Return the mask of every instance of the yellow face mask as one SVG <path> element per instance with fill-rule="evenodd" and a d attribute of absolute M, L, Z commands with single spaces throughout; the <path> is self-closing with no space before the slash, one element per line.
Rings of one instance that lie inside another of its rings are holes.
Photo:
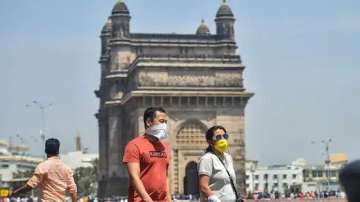
<path fill-rule="evenodd" d="M 214 145 L 214 147 L 218 152 L 223 153 L 226 151 L 227 151 L 228 147 L 228 141 L 226 139 L 222 139 L 217 141 L 216 141 Z"/>

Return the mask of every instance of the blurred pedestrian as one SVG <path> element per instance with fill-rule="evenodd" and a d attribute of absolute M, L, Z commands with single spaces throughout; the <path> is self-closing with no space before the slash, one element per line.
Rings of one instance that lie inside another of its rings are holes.
<path fill-rule="evenodd" d="M 171 201 L 168 179 L 168 171 L 170 158 L 169 147 L 163 140 L 167 137 L 167 115 L 164 109 L 159 107 L 150 107 L 144 111 L 144 118 L 145 134 L 137 137 L 129 142 L 126 146 L 123 158 L 123 162 L 127 167 L 130 179 L 128 201 L 131 202 L 138 202 L 143 201 L 150 202 L 154 201 L 163 202 L 167 202 Z"/>
<path fill-rule="evenodd" d="M 12 192 L 11 193 L 12 196 L 16 196 L 17 194 L 29 191 L 34 188 L 39 187 L 41 188 L 41 201 L 65 201 L 66 193 L 69 192 L 71 196 L 73 202 L 77 202 L 77 189 L 76 185 L 74 181 L 73 174 L 71 168 L 64 164 L 60 159 L 59 155 L 60 141 L 54 138 L 51 138 L 45 141 L 45 152 L 47 156 L 47 160 L 39 164 L 36 168 L 32 177 L 28 180 L 26 184 Z"/>
<path fill-rule="evenodd" d="M 228 140 L 229 136 L 223 126 L 214 126 L 207 130 L 206 134 L 206 138 L 208 146 L 204 155 L 200 158 L 199 167 L 199 186 L 201 193 L 200 201 L 219 202 L 229 202 L 242 201 L 237 192 L 236 187 L 236 178 L 231 155 L 227 153 L 228 145 Z"/>

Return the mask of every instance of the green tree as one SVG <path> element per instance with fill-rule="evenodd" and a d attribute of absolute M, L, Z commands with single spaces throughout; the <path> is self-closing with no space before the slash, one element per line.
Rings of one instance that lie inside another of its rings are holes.
<path fill-rule="evenodd" d="M 28 178 L 32 177 L 34 170 L 33 168 L 32 170 L 24 171 L 19 171 L 15 173 L 13 173 L 13 178 L 15 179 Z"/>
<path fill-rule="evenodd" d="M 75 169 L 74 174 L 74 179 L 77 186 L 78 191 L 78 195 L 79 197 L 88 196 L 93 196 L 96 194 L 97 186 L 97 181 L 96 177 L 97 171 L 97 159 L 92 162 L 93 166 L 94 167 L 82 167 Z"/>

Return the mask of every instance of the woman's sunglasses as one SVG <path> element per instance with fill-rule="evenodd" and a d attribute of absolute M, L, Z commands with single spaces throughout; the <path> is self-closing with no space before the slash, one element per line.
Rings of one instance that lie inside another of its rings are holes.
<path fill-rule="evenodd" d="M 226 139 L 226 141 L 229 137 L 230 136 L 226 133 L 222 135 L 217 135 L 213 136 L 213 140 L 216 141 L 223 139 Z"/>

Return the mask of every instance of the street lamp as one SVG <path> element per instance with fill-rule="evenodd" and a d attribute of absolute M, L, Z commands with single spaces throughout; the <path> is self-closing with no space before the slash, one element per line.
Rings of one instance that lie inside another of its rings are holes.
<path fill-rule="evenodd" d="M 329 150 L 330 144 L 332 141 L 332 139 L 330 138 L 326 139 L 324 139 L 319 142 L 323 144 L 324 144 L 325 148 L 325 154 L 326 156 L 324 164 L 325 162 L 325 172 L 327 184 L 327 191 L 329 191 L 330 185 L 330 155 Z M 313 144 L 317 143 L 317 141 L 311 141 L 312 145 Z"/>
<path fill-rule="evenodd" d="M 34 107 L 32 106 L 39 108 L 41 112 L 41 122 L 40 137 L 43 143 L 45 144 L 45 135 L 46 123 L 45 114 L 45 110 L 49 108 L 54 105 L 52 103 L 48 104 L 42 104 L 41 102 L 34 100 L 31 104 L 27 104 L 26 107 Z"/>
<path fill-rule="evenodd" d="M 251 193 L 254 193 L 255 192 L 254 183 L 254 177 L 255 169 L 253 165 L 252 164 L 250 168 L 251 178 Z"/>
<path fill-rule="evenodd" d="M 332 139 L 330 138 L 328 139 L 322 140 L 321 143 L 323 143 L 325 146 L 326 157 L 325 164 L 326 168 L 325 168 L 327 183 L 327 191 L 329 191 L 330 187 L 330 159 L 329 148 L 330 144 L 332 141 Z"/>

